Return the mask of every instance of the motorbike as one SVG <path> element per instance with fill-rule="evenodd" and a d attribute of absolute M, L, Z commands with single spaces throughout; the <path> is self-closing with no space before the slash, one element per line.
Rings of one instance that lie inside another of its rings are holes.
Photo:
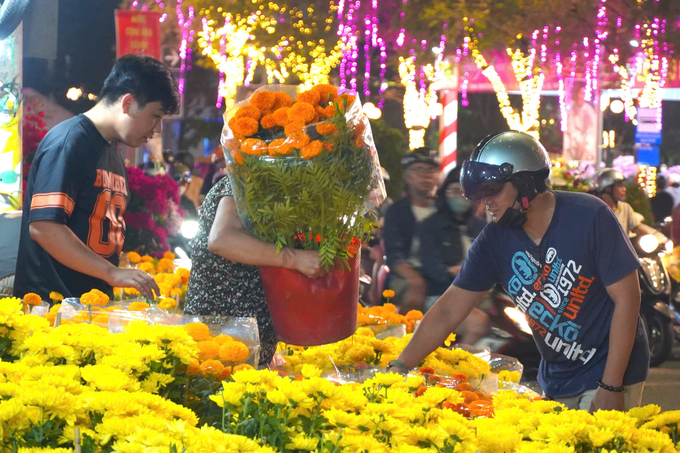
<path fill-rule="evenodd" d="M 639 258 L 641 267 L 638 273 L 640 282 L 641 296 L 640 314 L 647 334 L 650 350 L 650 366 L 655 367 L 660 365 L 671 356 L 674 337 L 674 330 L 673 325 L 674 315 L 671 306 L 671 281 L 664 263 L 664 257 L 672 252 L 673 245 L 670 240 L 664 241 L 652 234 L 648 234 L 638 237 L 634 237 L 631 241 Z"/>
<path fill-rule="evenodd" d="M 523 380 L 533 381 L 537 379 L 539 365 L 541 360 L 541 356 L 533 338 L 532 330 L 524 314 L 515 305 L 513 301 L 498 284 L 485 296 L 491 299 L 486 312 L 489 316 L 491 327 L 489 332 L 476 343 L 474 347 L 487 348 L 493 352 L 518 359 L 524 367 Z"/>

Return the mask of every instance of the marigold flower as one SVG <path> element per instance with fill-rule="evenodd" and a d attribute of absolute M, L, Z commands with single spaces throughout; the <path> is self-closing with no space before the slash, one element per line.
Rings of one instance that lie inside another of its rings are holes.
<path fill-rule="evenodd" d="M 141 262 L 142 258 L 137 252 L 131 251 L 127 253 L 127 259 L 130 263 L 135 264 L 137 264 Z"/>
<path fill-rule="evenodd" d="M 139 296 L 142 294 L 137 290 L 135 288 L 129 287 L 127 287 L 123 289 L 124 294 Z"/>
<path fill-rule="evenodd" d="M 203 362 L 209 360 L 213 360 L 217 359 L 220 355 L 220 345 L 214 341 L 210 340 L 205 341 L 201 341 L 197 342 L 197 346 L 199 350 L 199 361 Z"/>
<path fill-rule="evenodd" d="M 42 297 L 35 293 L 29 293 L 24 296 L 23 301 L 28 305 L 32 306 L 36 306 L 41 305 L 42 301 Z"/>
<path fill-rule="evenodd" d="M 298 149 L 300 150 L 309 144 L 310 140 L 310 138 L 307 134 L 303 134 L 292 138 L 291 143 L 292 148 Z"/>
<path fill-rule="evenodd" d="M 283 107 L 274 111 L 273 116 L 273 118 L 277 126 L 281 126 L 282 127 L 289 123 L 290 122 L 288 114 L 289 108 L 287 107 Z"/>
<path fill-rule="evenodd" d="M 435 372 L 434 368 L 430 367 L 424 366 L 419 368 L 419 372 L 423 374 L 434 374 Z"/>
<path fill-rule="evenodd" d="M 187 283 L 189 279 L 190 275 L 190 271 L 188 269 L 184 268 L 178 268 L 175 272 L 175 274 L 179 276 L 181 278 L 181 282 L 183 283 Z"/>
<path fill-rule="evenodd" d="M 253 118 L 245 117 L 237 118 L 233 126 L 233 130 L 234 134 L 238 137 L 247 137 L 256 134 L 259 128 L 259 122 Z"/>
<path fill-rule="evenodd" d="M 138 302 L 133 302 L 128 306 L 128 310 L 131 311 L 142 311 L 151 307 L 150 306 L 149 304 L 145 302 L 141 302 L 137 301 Z"/>
<path fill-rule="evenodd" d="M 404 316 L 409 320 L 419 320 L 423 318 L 423 314 L 421 311 L 417 310 L 411 310 Z"/>
<path fill-rule="evenodd" d="M 148 255 L 145 255 L 141 257 L 141 261 L 144 262 L 153 262 L 154 258 Z"/>
<path fill-rule="evenodd" d="M 238 363 L 242 362 L 247 359 L 249 355 L 249 351 L 247 346 L 241 342 L 235 341 L 226 341 L 219 349 L 219 356 L 222 361 L 230 363 Z"/>
<path fill-rule="evenodd" d="M 227 123 L 227 125 L 234 135 L 235 135 L 235 124 L 237 119 L 236 117 L 232 117 Z"/>
<path fill-rule="evenodd" d="M 169 251 L 165 251 L 167 252 L 164 252 L 163 258 L 171 260 L 174 260 L 176 257 L 174 253 Z"/>
<path fill-rule="evenodd" d="M 274 106 L 273 104 L 272 110 L 275 111 L 280 108 L 292 106 L 293 102 L 292 98 L 287 94 L 283 92 L 273 92 L 275 99 Z"/>
<path fill-rule="evenodd" d="M 173 269 L 174 265 L 172 259 L 166 258 L 161 258 L 156 265 L 156 270 L 158 273 L 162 273 Z"/>
<path fill-rule="evenodd" d="M 220 346 L 229 341 L 233 341 L 233 338 L 230 336 L 225 334 L 221 334 L 213 338 L 213 342 L 214 341 L 220 345 Z"/>
<path fill-rule="evenodd" d="M 338 94 L 337 88 L 335 86 L 328 84 L 318 84 L 311 89 L 319 93 L 320 101 L 319 101 L 323 106 L 330 102 L 331 103 L 334 101 Z"/>
<path fill-rule="evenodd" d="M 250 104 L 256 107 L 260 110 L 270 110 L 274 105 L 277 99 L 277 95 L 269 91 L 263 90 L 254 93 L 250 98 Z"/>
<path fill-rule="evenodd" d="M 138 265 L 138 269 L 146 273 L 151 274 L 155 273 L 155 266 L 150 262 L 143 262 Z"/>
<path fill-rule="evenodd" d="M 257 139 L 250 138 L 242 142 L 241 151 L 246 154 L 251 155 L 258 156 L 266 153 L 268 149 L 267 145 L 264 141 Z"/>
<path fill-rule="evenodd" d="M 355 101 L 356 97 L 352 95 L 342 94 L 335 99 L 334 104 L 337 106 L 340 113 L 343 114 L 350 108 Z"/>
<path fill-rule="evenodd" d="M 233 157 L 236 164 L 239 165 L 240 165 L 244 164 L 244 160 L 243 156 L 240 152 L 236 151 L 232 151 L 232 157 Z"/>
<path fill-rule="evenodd" d="M 269 129 L 274 127 L 277 126 L 276 117 L 272 114 L 268 114 L 262 118 L 260 122 L 261 126 L 265 129 Z"/>
<path fill-rule="evenodd" d="M 324 108 L 317 106 L 315 108 L 316 113 L 321 117 L 326 118 L 330 118 L 332 117 L 336 114 L 336 110 L 335 105 L 331 103 L 331 104 Z"/>
<path fill-rule="evenodd" d="M 268 154 L 273 156 L 278 155 L 285 155 L 289 154 L 292 149 L 292 142 L 284 138 L 280 139 L 276 139 L 269 143 L 268 148 Z"/>
<path fill-rule="evenodd" d="M 183 326 L 189 335 L 196 341 L 203 341 L 208 340 L 211 338 L 209 329 L 207 325 L 203 323 L 195 322 L 197 323 L 190 323 Z"/>
<path fill-rule="evenodd" d="M 304 126 L 305 126 L 303 122 L 299 120 L 293 120 L 284 126 L 284 133 L 289 137 L 295 137 L 304 134 Z"/>
<path fill-rule="evenodd" d="M 252 370 L 254 369 L 251 365 L 247 364 L 243 363 L 245 364 L 240 364 L 233 367 L 232 372 L 232 373 L 236 373 L 237 371 L 246 370 Z"/>
<path fill-rule="evenodd" d="M 306 124 L 311 122 L 315 118 L 316 112 L 314 106 L 308 103 L 304 102 L 297 102 L 288 110 L 288 116 L 290 121 L 300 120 Z"/>
<path fill-rule="evenodd" d="M 222 372 L 217 375 L 216 378 L 222 381 L 225 380 L 229 379 L 230 375 L 231 377 L 232 367 L 230 366 L 224 366 Z"/>
<path fill-rule="evenodd" d="M 100 325 L 103 326 L 107 326 L 109 321 L 109 317 L 108 313 L 104 313 L 106 314 L 100 314 L 96 316 L 93 317 L 92 322 L 94 324 Z"/>
<path fill-rule="evenodd" d="M 457 390 L 461 391 L 470 390 L 473 388 L 471 384 L 468 382 L 460 382 L 456 387 Z"/>
<path fill-rule="evenodd" d="M 317 90 L 311 89 L 310 90 L 299 93 L 296 98 L 296 102 L 302 102 L 310 104 L 313 106 L 318 105 L 321 99 L 320 94 Z"/>
<path fill-rule="evenodd" d="M 388 290 L 384 290 L 382 295 L 386 298 L 391 298 L 395 297 L 395 293 L 393 290 L 387 289 Z"/>
<path fill-rule="evenodd" d="M 198 374 L 201 372 L 200 367 L 200 363 L 197 361 L 195 361 L 188 365 L 188 367 L 187 372 L 189 376 Z"/>
<path fill-rule="evenodd" d="M 326 121 L 317 124 L 316 127 L 317 132 L 322 135 L 337 135 L 338 131 L 336 127 L 333 123 Z"/>
<path fill-rule="evenodd" d="M 384 311 L 391 313 L 396 313 L 397 309 L 395 305 L 391 303 L 385 303 L 382 307 Z"/>
<path fill-rule="evenodd" d="M 81 295 L 80 302 L 81 304 L 89 306 L 103 306 L 108 304 L 109 300 L 109 296 L 106 294 L 96 289 L 94 289 L 89 292 Z"/>
<path fill-rule="evenodd" d="M 252 105 L 244 105 L 238 109 L 234 115 L 234 118 L 241 118 L 245 117 L 250 118 L 257 120 L 261 119 L 261 110 L 256 107 Z"/>
<path fill-rule="evenodd" d="M 167 310 L 174 308 L 177 306 L 177 301 L 171 298 L 164 298 L 158 303 L 158 307 L 162 309 Z"/>
<path fill-rule="evenodd" d="M 309 159 L 314 157 L 321 153 L 323 149 L 323 145 L 320 141 L 316 140 L 310 143 L 304 147 L 301 151 L 301 156 L 305 159 Z"/>
<path fill-rule="evenodd" d="M 216 360 L 210 360 L 203 362 L 200 366 L 200 371 L 203 376 L 207 377 L 211 375 L 216 376 L 220 375 L 224 369 L 224 365 L 220 361 Z"/>

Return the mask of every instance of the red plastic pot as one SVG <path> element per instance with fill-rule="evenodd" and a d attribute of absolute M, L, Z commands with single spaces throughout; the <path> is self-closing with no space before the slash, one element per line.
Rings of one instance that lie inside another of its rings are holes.
<path fill-rule="evenodd" d="M 332 343 L 349 337 L 356 331 L 359 290 L 360 261 L 358 252 L 349 262 L 351 269 L 343 272 L 339 264 L 326 276 L 316 279 L 311 279 L 296 271 L 275 267 L 260 267 L 260 273 L 266 299 L 273 321 L 274 328 L 279 340 L 289 344 L 304 346 L 311 346 Z"/>

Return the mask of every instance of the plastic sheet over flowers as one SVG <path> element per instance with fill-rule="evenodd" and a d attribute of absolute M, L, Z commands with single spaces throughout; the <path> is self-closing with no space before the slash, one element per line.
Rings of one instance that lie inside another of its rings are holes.
<path fill-rule="evenodd" d="M 379 161 L 369 124 L 358 98 L 350 94 L 340 94 L 332 85 L 319 85 L 299 94 L 295 85 L 270 85 L 260 89 L 225 113 L 225 125 L 222 136 L 224 155 L 230 168 L 229 176 L 240 217 L 246 229 L 259 238 L 280 247 L 287 246 L 319 251 L 323 266 L 330 269 L 337 259 L 345 261 L 358 252 L 360 238 L 372 230 L 373 223 L 368 215 L 369 209 L 384 201 L 385 193 Z"/>

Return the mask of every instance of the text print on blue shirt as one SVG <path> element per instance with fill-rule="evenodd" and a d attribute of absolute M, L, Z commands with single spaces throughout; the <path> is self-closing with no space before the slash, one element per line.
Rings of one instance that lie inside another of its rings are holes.
<path fill-rule="evenodd" d="M 527 251 L 520 251 L 514 254 L 511 263 L 514 274 L 507 283 L 509 293 L 520 310 L 529 315 L 528 322 L 535 334 L 544 337 L 547 346 L 571 360 L 580 360 L 586 363 L 594 356 L 596 349 L 583 350 L 582 345 L 577 340 L 582 326 L 574 322 L 589 289 L 595 278 L 580 275 L 582 266 L 570 259 L 565 265 L 557 255 L 556 249 L 552 247 L 546 251 L 545 262 L 543 266 Z"/>

